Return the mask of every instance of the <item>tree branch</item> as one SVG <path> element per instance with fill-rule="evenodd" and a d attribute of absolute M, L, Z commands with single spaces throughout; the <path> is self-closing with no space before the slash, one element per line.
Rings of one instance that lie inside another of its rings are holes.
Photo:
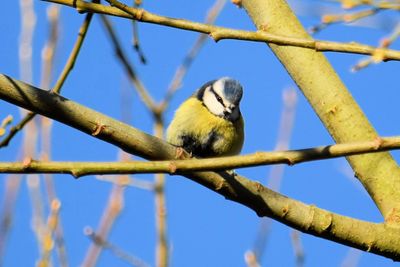
<path fill-rule="evenodd" d="M 156 105 L 154 100 L 143 83 L 139 78 L 133 65 L 129 61 L 127 56 L 123 49 L 111 23 L 106 16 L 100 14 L 100 18 L 108 34 L 110 40 L 112 44 L 116 55 L 124 69 L 137 92 L 142 101 L 148 109 L 153 113 L 156 109 Z"/>
<path fill-rule="evenodd" d="M 377 137 L 377 133 L 323 54 L 307 49 L 270 44 L 270 47 L 301 90 L 329 132 L 337 143 L 367 140 L 371 140 Z M 358 178 L 374 201 L 387 222 L 400 223 L 400 169 L 389 153 L 376 153 L 354 156 L 347 158 Z M 264 30 L 267 24 L 269 33 L 277 33 L 312 40 L 287 4 L 285 0 L 242 0 L 243 6 L 259 30 Z"/>
<path fill-rule="evenodd" d="M 300 163 L 366 153 L 372 153 L 396 149 L 400 149 L 400 136 L 394 137 L 380 138 L 373 141 L 357 142 L 316 147 L 305 149 L 284 151 L 262 152 L 257 152 L 252 154 L 226 157 L 214 158 L 159 161 L 152 161 L 148 162 L 140 161 L 118 162 L 52 162 L 31 160 L 28 162 L 0 162 L 0 173 L 68 173 L 77 178 L 85 175 L 104 174 L 126 174 L 149 173 L 160 173 L 179 174 L 196 171 L 213 171 L 242 168 L 255 166 L 279 164 L 285 164 L 292 165 Z"/>
<path fill-rule="evenodd" d="M 188 178 L 224 196 L 228 199 L 242 204 L 252 209 L 260 216 L 268 216 L 303 232 L 327 239 L 396 260 L 400 260 L 400 228 L 393 225 L 371 223 L 336 214 L 289 198 L 265 187 L 259 183 L 238 175 L 231 175 L 225 172 L 199 172 L 183 174 Z M 102 140 L 116 145 L 128 152 L 136 154 L 148 159 L 172 159 L 176 156 L 174 147 L 152 136 L 97 112 L 73 102 L 56 94 L 39 89 L 4 75 L 0 75 L 0 98 L 68 125 Z"/>
<path fill-rule="evenodd" d="M 57 3 L 76 8 L 80 12 L 89 12 L 98 13 L 121 17 L 136 20 L 143 22 L 156 24 L 186 30 L 199 32 L 208 34 L 216 41 L 224 39 L 233 39 L 260 42 L 265 42 L 285 46 L 290 46 L 301 47 L 317 51 L 350 53 L 368 55 L 374 55 L 378 49 L 384 56 L 384 61 L 395 60 L 400 60 L 400 51 L 378 48 L 371 46 L 353 42 L 349 43 L 344 43 L 309 39 L 305 38 L 294 37 L 290 34 L 286 35 L 271 32 L 265 25 L 263 29 L 268 31 L 259 31 L 255 32 L 251 31 L 237 30 L 180 19 L 166 17 L 154 14 L 144 10 L 130 7 L 116 1 L 110 1 L 117 7 L 112 7 L 99 4 L 90 3 L 80 0 L 41 0 L 43 1 Z"/>
<path fill-rule="evenodd" d="M 14 104 L 56 120 L 68 125 L 81 131 L 113 144 L 119 147 L 129 153 L 144 156 L 148 159 L 156 160 L 157 159 L 164 159 L 169 155 L 173 155 L 176 149 L 172 146 L 160 141 L 160 139 L 142 132 L 130 126 L 115 120 L 100 113 L 73 102 L 53 92 L 47 92 L 6 76 L 0 74 L 0 98 Z M 131 139 L 132 133 L 137 139 Z"/>

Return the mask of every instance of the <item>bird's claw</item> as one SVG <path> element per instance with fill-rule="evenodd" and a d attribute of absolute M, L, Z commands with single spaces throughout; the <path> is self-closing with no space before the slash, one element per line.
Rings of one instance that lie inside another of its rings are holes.
<path fill-rule="evenodd" d="M 186 157 L 185 158 L 185 153 L 186 151 L 181 147 L 177 147 L 176 150 L 175 159 L 185 159 Z M 188 153 L 190 158 L 192 157 L 192 153 L 190 153 L 192 152 Z"/>

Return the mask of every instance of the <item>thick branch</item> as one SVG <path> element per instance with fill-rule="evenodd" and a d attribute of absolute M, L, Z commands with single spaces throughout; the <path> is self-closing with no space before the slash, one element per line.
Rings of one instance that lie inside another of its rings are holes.
<path fill-rule="evenodd" d="M 202 172 L 184 174 L 186 177 L 222 195 L 231 200 L 242 204 L 252 209 L 260 216 L 268 216 L 299 230 L 317 236 L 391 258 L 395 260 L 400 260 L 400 229 L 389 225 L 371 223 L 332 213 L 314 206 L 310 206 L 272 191 L 257 182 L 252 181 L 238 175 L 230 175 L 226 173 Z M 126 151 L 136 154 L 148 159 L 173 159 L 175 155 L 175 148 L 157 138 L 144 133 L 134 128 L 71 101 L 56 94 L 44 91 L 4 75 L 0 75 L 0 99 L 2 99 L 61 122 L 100 139 L 118 146 Z"/>
<path fill-rule="evenodd" d="M 297 47 L 279 46 L 271 44 L 271 48 L 306 97 L 325 126 L 336 142 L 340 143 L 365 140 L 371 140 L 377 137 L 375 130 L 323 54 L 307 49 Z M 396 163 L 389 153 L 376 153 L 364 155 L 348 157 L 348 160 L 359 179 L 363 184 L 387 221 L 400 222 L 400 171 Z M 284 0 L 243 0 L 242 4 L 254 22 L 258 29 L 274 33 L 312 40 Z"/>
<path fill-rule="evenodd" d="M 144 156 L 149 159 L 165 159 L 167 155 L 175 154 L 175 149 L 171 146 L 160 141 L 160 139 L 142 132 L 130 126 L 115 120 L 100 113 L 73 102 L 57 94 L 38 89 L 27 84 L 18 81 L 4 75 L 0 75 L 0 98 L 4 100 L 61 122 L 95 137 L 113 144 L 121 148 L 128 153 Z M 131 139 L 132 133 L 137 138 Z"/>
<path fill-rule="evenodd" d="M 177 160 L 163 161 L 152 161 L 148 162 L 140 161 L 118 162 L 48 162 L 30 160 L 29 162 L 0 162 L 0 173 L 69 173 L 76 177 L 97 174 L 126 174 L 149 173 L 160 173 L 179 174 L 196 171 L 213 171 L 242 168 L 254 166 L 278 164 L 286 164 L 293 165 L 299 163 L 358 154 L 365 153 L 371 153 L 400 148 L 400 137 L 390 137 L 377 139 L 373 141 L 359 142 L 318 147 L 306 149 L 285 151 L 261 152 L 257 152 L 253 154 L 225 157 L 215 158 Z"/>
<path fill-rule="evenodd" d="M 81 0 L 44 0 L 42 1 L 57 3 L 77 8 L 78 12 L 89 12 L 98 13 L 121 17 L 160 25 L 208 34 L 216 41 L 224 39 L 233 39 L 260 42 L 265 42 L 279 45 L 301 47 L 317 51 L 330 51 L 346 53 L 351 53 L 369 55 L 374 55 L 379 50 L 383 55 L 384 61 L 393 60 L 400 60 L 400 51 L 377 48 L 372 46 L 360 44 L 354 42 L 348 43 L 344 43 L 309 39 L 291 35 L 292 34 L 282 34 L 271 32 L 266 28 L 263 30 L 268 30 L 268 32 L 261 31 L 253 32 L 251 31 L 237 30 L 206 24 L 199 23 L 186 20 L 166 17 L 154 14 L 144 10 L 126 6 L 120 2 L 110 1 L 119 8 L 86 2 Z"/>

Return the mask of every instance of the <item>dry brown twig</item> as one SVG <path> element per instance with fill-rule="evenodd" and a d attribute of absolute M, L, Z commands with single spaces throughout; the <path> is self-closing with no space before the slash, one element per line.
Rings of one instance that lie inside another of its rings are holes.
<path fill-rule="evenodd" d="M 139 30 L 137 21 L 133 20 L 132 21 L 132 43 L 133 47 L 138 55 L 139 59 L 142 64 L 146 64 L 147 62 L 146 58 L 143 51 L 142 47 L 140 44 L 139 34 Z M 142 1 L 140 0 L 134 0 L 133 7 L 136 8 L 140 8 Z"/>
<path fill-rule="evenodd" d="M 50 209 L 49 221 L 45 228 L 46 228 L 44 237 L 45 241 L 44 250 L 41 261 L 44 265 L 50 258 L 51 253 L 54 247 L 55 248 L 59 259 L 60 266 L 68 267 L 68 259 L 64 239 L 64 233 L 61 220 L 59 217 L 59 209 L 61 203 L 57 196 L 52 175 L 48 174 L 43 174 L 45 190 L 47 196 L 47 202 Z M 59 30 L 60 26 L 59 17 L 60 15 L 59 6 L 53 4 L 48 7 L 47 12 L 49 23 L 49 37 L 47 42 L 42 50 L 42 71 L 41 86 L 49 90 L 53 74 L 55 58 L 59 37 Z M 44 161 L 49 161 L 51 158 L 51 138 L 52 120 L 46 117 L 41 117 L 39 122 L 41 122 L 39 130 L 41 139 L 40 158 Z"/>
<path fill-rule="evenodd" d="M 170 101 L 178 89 L 182 87 L 182 82 L 188 70 L 196 57 L 207 40 L 208 39 L 206 34 L 200 34 L 197 39 L 184 58 L 181 65 L 176 69 L 174 76 L 171 81 L 168 88 L 163 100 L 159 105 L 159 109 L 161 112 L 166 110 Z M 206 17 L 205 22 L 207 24 L 214 24 L 215 21 L 225 5 L 226 0 L 217 0 L 209 10 Z"/>
<path fill-rule="evenodd" d="M 156 106 L 155 102 L 147 89 L 139 78 L 133 66 L 129 61 L 127 56 L 123 50 L 122 47 L 112 26 L 111 23 L 107 17 L 102 14 L 100 17 L 112 43 L 114 47 L 115 53 L 120 62 L 123 66 L 131 82 L 141 98 L 142 101 L 151 112 L 155 112 L 153 111 L 156 110 Z"/>
<path fill-rule="evenodd" d="M 387 1 L 358 1 L 338 0 L 344 10 L 351 10 L 363 6 L 364 9 L 342 14 L 324 14 L 321 19 L 321 24 L 312 27 L 309 31 L 313 34 L 322 30 L 331 25 L 341 23 L 352 23 L 365 18 L 374 16 L 383 11 L 391 10 L 398 12 L 400 9 L 400 4 Z M 393 30 L 389 37 L 383 38 L 378 46 L 377 46 L 375 51 L 367 58 L 361 60 L 351 68 L 351 72 L 355 72 L 374 64 L 380 63 L 385 61 L 386 57 L 383 51 L 389 48 L 392 43 L 397 39 L 400 34 L 400 23 Z"/>
<path fill-rule="evenodd" d="M 103 240 L 107 240 L 110 231 L 116 219 L 120 214 L 124 204 L 124 186 L 118 185 L 117 184 L 112 187 L 109 197 L 108 202 L 99 223 L 97 232 L 97 236 Z M 81 265 L 87 267 L 95 266 L 100 255 L 101 251 L 103 247 L 101 244 L 94 242 L 90 246 L 86 253 L 85 257 Z"/>
<path fill-rule="evenodd" d="M 91 240 L 95 241 L 91 243 L 86 253 L 82 266 L 88 267 L 95 266 L 101 253 L 104 248 L 111 248 L 104 243 L 109 238 L 108 235 L 115 223 L 117 218 L 123 211 L 125 195 L 125 190 L 129 177 L 125 175 L 117 175 L 111 180 L 114 182 L 109 194 L 108 201 L 104 207 L 103 214 L 98 226 L 97 233 L 94 233 L 96 238 Z M 128 122 L 132 117 L 131 113 L 133 109 L 131 101 L 125 101 L 130 98 L 121 97 L 121 103 L 122 121 Z M 131 155 L 120 150 L 118 154 L 118 158 L 120 162 L 126 162 L 131 159 Z M 112 246 L 112 250 L 120 251 L 116 246 Z M 122 259 L 129 260 L 129 258 L 121 257 Z M 96 242 L 97 240 L 103 240 L 104 242 Z M 118 253 L 113 253 L 118 256 Z"/>
<path fill-rule="evenodd" d="M 278 137 L 276 142 L 275 151 L 288 150 L 294 124 L 297 104 L 297 94 L 295 88 L 290 88 L 283 91 L 282 99 L 283 107 L 281 114 L 280 123 L 278 130 Z M 251 261 L 247 262 L 249 267 L 255 264 L 255 263 L 260 264 L 265 250 L 271 227 L 273 221 L 269 218 L 261 218 L 259 227 L 252 250 L 245 253 L 253 257 L 248 257 Z M 273 165 L 270 170 L 268 177 L 268 182 L 267 186 L 273 190 L 279 192 L 280 190 L 281 181 L 283 178 L 284 170 L 285 166 L 281 164 L 279 165 Z"/>
<path fill-rule="evenodd" d="M 301 240 L 301 234 L 300 232 L 296 230 L 292 230 L 290 236 L 291 234 L 291 238 L 293 250 L 295 257 L 296 266 L 299 267 L 303 267 L 304 265 L 305 256 L 304 253 L 304 249 Z"/>
<path fill-rule="evenodd" d="M 84 230 L 84 234 L 89 237 L 92 241 L 92 242 L 98 246 L 111 251 L 114 255 L 133 266 L 142 267 L 149 267 L 150 265 L 139 258 L 135 256 L 124 251 L 115 245 L 109 242 L 95 232 L 92 228 L 88 227 L 87 226 Z"/>
<path fill-rule="evenodd" d="M 360 60 L 358 63 L 351 68 L 351 71 L 355 72 L 367 67 L 372 64 L 375 64 L 380 63 L 384 60 L 384 56 L 380 52 L 380 50 L 377 50 L 375 54 L 365 59 Z M 391 34 L 387 37 L 383 38 L 380 42 L 379 46 L 377 46 L 381 49 L 384 49 L 390 47 L 393 43 L 395 41 L 399 38 L 400 34 L 400 23 L 398 23 Z"/>
<path fill-rule="evenodd" d="M 56 93 L 60 93 L 62 87 L 65 81 L 72 70 L 80 51 L 82 45 L 89 27 L 92 18 L 94 13 L 87 14 L 81 27 L 79 30 L 78 36 L 74 46 L 66 63 L 66 64 L 55 85 L 51 90 Z M 3 139 L 0 143 L 0 149 L 8 145 L 9 143 L 18 132 L 25 127 L 25 125 L 29 122 L 34 118 L 36 114 L 31 112 L 28 112 L 21 121 L 11 128 L 7 136 L 3 138 Z M 28 63 L 23 63 L 27 66 L 31 65 Z M 93 0 L 94 3 L 99 0 Z M 30 80 L 29 78 L 25 80 Z"/>

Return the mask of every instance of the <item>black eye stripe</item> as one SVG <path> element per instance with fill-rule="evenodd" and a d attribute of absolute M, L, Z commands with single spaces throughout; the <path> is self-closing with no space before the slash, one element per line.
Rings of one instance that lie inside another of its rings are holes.
<path fill-rule="evenodd" d="M 214 95 L 219 103 L 221 103 L 222 106 L 225 107 L 225 105 L 221 97 L 217 94 L 213 88 L 213 86 L 211 86 L 210 90 Z"/>

